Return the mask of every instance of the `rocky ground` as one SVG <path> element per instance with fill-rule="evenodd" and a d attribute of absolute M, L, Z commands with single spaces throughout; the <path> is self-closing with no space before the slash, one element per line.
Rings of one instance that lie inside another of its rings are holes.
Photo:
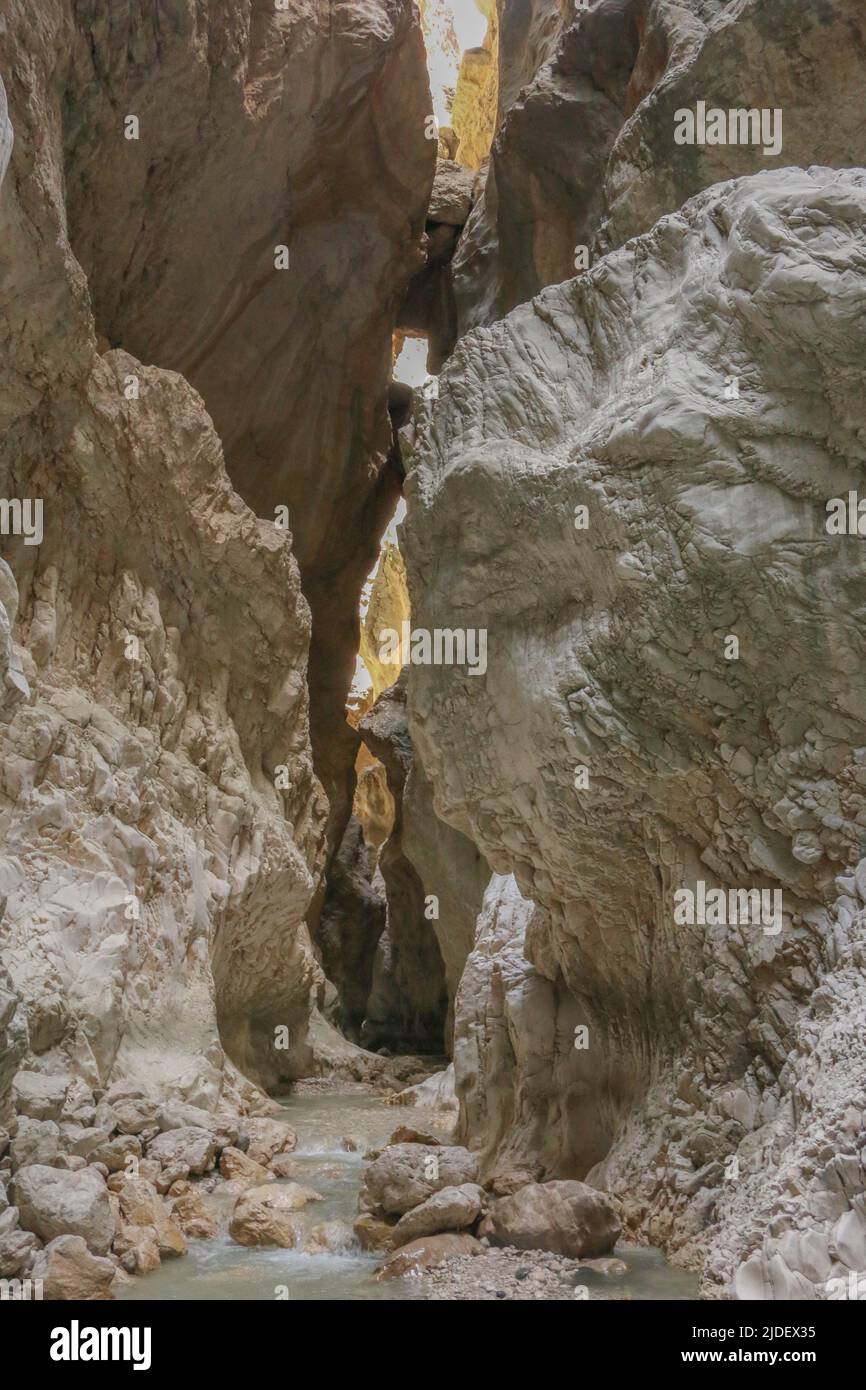
<path fill-rule="evenodd" d="M 424 1295 L 432 1300 L 487 1301 L 501 1300 L 518 1301 L 562 1301 L 628 1298 L 626 1294 L 617 1295 L 615 1287 L 616 1275 L 626 1267 L 614 1258 L 586 1262 L 535 1250 L 521 1250 L 511 1247 L 491 1250 L 482 1240 L 482 1251 L 474 1255 L 452 1256 L 423 1275 Z M 610 1276 L 611 1290 L 589 1289 L 584 1280 L 584 1271 L 588 1268 Z"/>

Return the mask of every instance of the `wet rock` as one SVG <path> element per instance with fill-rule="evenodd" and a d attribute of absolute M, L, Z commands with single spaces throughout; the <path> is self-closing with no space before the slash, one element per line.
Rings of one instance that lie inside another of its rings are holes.
<path fill-rule="evenodd" d="M 478 1232 L 494 1244 L 513 1246 L 519 1249 L 538 1249 L 578 1258 L 598 1257 L 612 1250 L 622 1230 L 608 1197 L 583 1183 L 568 1181 L 554 1181 L 541 1184 L 528 1184 L 511 1196 L 499 1199 L 482 1222 Z"/>
<path fill-rule="evenodd" d="M 247 1246 L 276 1246 L 293 1249 L 303 1239 L 303 1228 L 295 1214 L 310 1202 L 322 1200 L 321 1196 L 310 1189 L 289 1182 L 286 1186 L 274 1184 L 251 1189 L 240 1196 L 235 1206 L 228 1232 L 237 1243 Z"/>
<path fill-rule="evenodd" d="M 249 1158 L 266 1167 L 276 1155 L 292 1152 L 297 1146 L 297 1135 L 285 1124 L 276 1120 L 265 1118 L 251 1118 L 245 1122 L 245 1129 L 249 1139 L 247 1154 Z"/>
<path fill-rule="evenodd" d="M 160 1267 L 161 1259 L 159 1244 L 156 1229 L 151 1226 L 132 1224 L 121 1226 L 115 1236 L 112 1248 L 126 1274 L 140 1276 L 153 1272 Z"/>
<path fill-rule="evenodd" d="M 363 1213 L 354 1220 L 353 1231 L 361 1247 L 365 1250 L 371 1250 L 387 1247 L 394 1230 L 393 1224 L 387 1222 L 369 1213 Z"/>
<path fill-rule="evenodd" d="M 220 1156 L 219 1171 L 223 1178 L 237 1182 L 244 1182 L 250 1185 L 260 1185 L 269 1180 L 274 1180 L 276 1175 L 250 1157 L 248 1153 L 243 1153 L 239 1150 L 230 1146 L 223 1150 Z"/>
<path fill-rule="evenodd" d="M 216 1219 L 210 1211 L 201 1196 L 193 1190 L 189 1192 L 175 1197 L 171 1205 L 172 1218 L 188 1239 L 210 1239 L 218 1233 L 219 1227 Z"/>
<path fill-rule="evenodd" d="M 312 1227 L 304 1241 L 304 1251 L 313 1254 L 344 1252 L 356 1244 L 352 1226 L 343 1221 L 337 1219 L 316 1224 Z"/>

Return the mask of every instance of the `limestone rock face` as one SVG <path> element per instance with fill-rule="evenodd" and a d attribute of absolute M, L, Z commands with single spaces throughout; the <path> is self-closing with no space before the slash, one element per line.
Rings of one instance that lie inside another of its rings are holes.
<path fill-rule="evenodd" d="M 404 286 L 420 262 L 424 212 L 435 165 L 436 141 L 424 138 L 429 96 L 420 23 L 413 0 L 354 0 L 334 6 L 291 0 L 281 9 L 252 0 L 230 0 L 216 9 L 181 0 L 156 17 L 125 1 L 120 6 L 82 5 L 67 40 L 66 106 L 76 113 L 64 128 L 71 242 L 89 281 L 99 331 L 140 358 L 180 372 L 200 393 L 224 444 L 230 476 L 239 493 L 258 514 L 274 522 L 274 507 L 285 506 L 315 630 L 310 670 L 317 765 L 337 818 L 349 814 L 355 740 L 345 728 L 344 706 L 354 661 L 358 598 L 398 492 L 387 403 L 392 327 Z M 124 140 L 124 113 L 138 116 L 139 139 Z"/>
<path fill-rule="evenodd" d="M 815 5 L 812 0 L 647 0 L 598 0 L 586 11 L 544 0 L 504 4 L 499 37 L 500 94 L 497 124 L 484 196 L 478 200 L 453 258 L 452 272 L 460 331 L 493 321 L 546 286 L 572 277 L 578 247 L 592 257 L 650 228 L 664 214 L 676 212 L 687 199 L 720 180 L 793 165 L 861 166 L 866 160 L 866 138 L 860 118 L 866 17 L 858 0 Z M 780 150 L 749 139 L 721 144 L 676 144 L 676 112 L 696 109 L 700 100 L 709 108 L 782 111 Z"/>
<path fill-rule="evenodd" d="M 600 1125 L 595 1096 L 605 1077 L 596 1050 L 583 1046 L 579 1029 L 586 1024 L 586 1015 L 559 975 L 550 980 L 526 959 L 526 947 L 545 912 L 522 897 L 512 876 L 492 876 L 477 923 L 474 947 L 466 962 L 455 1003 L 454 1044 L 455 1083 L 460 1106 L 460 1139 L 479 1151 L 482 1174 L 495 1185 L 500 1176 L 527 1169 L 552 1177 L 584 1172 L 606 1154 L 605 1132 Z"/>
<path fill-rule="evenodd" d="M 310 622 L 288 533 L 255 516 L 231 488 L 219 439 L 198 393 L 171 370 L 144 365 L 125 350 L 140 323 L 139 345 L 164 364 L 179 346 L 148 337 L 149 322 L 203 344 L 210 331 L 178 286 L 193 288 L 187 260 L 151 227 L 142 230 L 141 257 L 128 277 L 118 270 L 137 237 L 148 167 L 166 186 L 143 201 L 191 235 L 186 252 L 236 241 L 195 196 L 195 179 L 182 199 L 172 193 L 202 157 L 183 158 L 183 128 L 193 137 L 197 122 L 179 127 L 164 92 L 205 100 L 209 60 L 229 83 L 240 81 L 235 57 L 209 46 L 190 4 L 165 15 L 165 70 L 159 68 L 155 33 L 134 27 L 133 7 L 107 10 L 49 2 L 38 13 L 15 0 L 5 17 L 0 52 L 16 139 L 0 205 L 0 279 L 5 309 L 0 334 L 0 495 L 41 503 L 41 537 L 5 536 L 1 596 L 15 649 L 0 635 L 8 691 L 0 724 L 0 810 L 4 827 L 0 879 L 3 963 L 29 1022 L 29 1047 L 45 1070 L 69 1069 L 92 1086 L 130 1075 L 208 1109 L 241 1084 L 223 1053 L 261 1082 L 309 1068 L 310 1053 L 304 1042 L 311 995 L 322 980 L 303 921 L 321 865 L 325 802 L 312 768 L 305 681 Z M 139 110 L 143 141 L 125 141 L 117 112 Z M 292 1053 L 273 1050 L 275 1026 L 286 1025 L 297 1042 Z M 190 44 L 196 53 L 196 72 L 177 81 Z M 97 339 L 92 300 L 113 345 Z M 166 158 L 147 157 L 159 128 Z M 93 53 L 105 66 L 105 81 L 92 81 Z M 87 280 L 67 234 L 69 230 L 92 278 Z M 260 135 L 266 82 L 257 92 Z M 265 141 L 258 162 L 271 167 Z"/>
<path fill-rule="evenodd" d="M 709 1251 L 709 1283 L 725 1287 L 743 1259 L 755 1256 L 767 1281 L 782 1230 L 802 1222 L 837 1252 L 854 1248 L 834 1233 L 863 1187 L 859 1165 L 843 1178 L 819 1172 L 814 1142 L 848 1158 L 862 1143 L 863 976 L 862 860 L 866 739 L 860 626 L 848 620 L 866 598 L 859 536 L 829 533 L 827 502 L 857 488 L 864 464 L 862 227 L 866 218 L 866 174 L 817 168 L 780 170 L 713 187 L 577 279 L 546 291 L 496 324 L 465 336 L 443 373 L 438 403 L 418 419 L 403 535 L 415 627 L 486 629 L 489 653 L 483 677 L 459 666 L 413 665 L 409 685 L 410 731 L 442 812 L 544 914 L 533 918 L 526 952 L 540 974 L 565 985 L 586 1013 L 590 1057 L 606 1078 L 594 1088 L 600 1142 L 614 1147 L 597 1179 L 624 1196 L 624 1222 L 688 1254 Z M 735 908 L 675 920 L 675 905 L 713 889 L 768 892 L 766 921 Z M 740 1179 L 724 1183 L 725 1166 L 736 1155 Z"/>
<path fill-rule="evenodd" d="M 378 941 L 364 1030 L 365 1043 L 374 1048 L 385 1042 L 403 1051 L 441 1052 L 447 1001 L 443 965 L 431 919 L 425 913 L 425 888 L 416 869 L 403 852 L 403 792 L 413 756 L 406 718 L 406 673 L 378 699 L 370 713 L 358 725 L 366 746 L 384 764 L 395 809 L 394 825 L 379 855 L 379 868 L 385 885 L 387 901 L 386 926 Z"/>

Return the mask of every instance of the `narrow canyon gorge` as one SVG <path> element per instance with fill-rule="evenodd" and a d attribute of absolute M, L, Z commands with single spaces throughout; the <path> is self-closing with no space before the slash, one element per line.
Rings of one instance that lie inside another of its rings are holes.
<path fill-rule="evenodd" d="M 0 15 L 0 1301 L 572 1301 L 714 1305 L 866 1300 L 866 8 L 858 0 L 6 0 Z"/>

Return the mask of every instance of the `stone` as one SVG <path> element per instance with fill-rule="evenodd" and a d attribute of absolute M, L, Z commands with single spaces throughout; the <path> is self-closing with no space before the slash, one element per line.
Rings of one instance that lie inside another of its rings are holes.
<path fill-rule="evenodd" d="M 60 1121 L 71 1079 L 69 1075 L 54 1075 L 22 1070 L 16 1074 L 12 1087 L 12 1104 L 17 1114 L 38 1121 Z"/>
<path fill-rule="evenodd" d="M 304 1240 L 303 1250 L 308 1254 L 336 1253 L 344 1253 L 352 1248 L 355 1243 L 353 1227 L 344 1221 L 336 1219 L 319 1223 L 313 1226 Z"/>
<path fill-rule="evenodd" d="M 220 1156 L 219 1169 L 221 1176 L 227 1180 L 242 1181 L 252 1185 L 260 1185 L 269 1180 L 274 1180 L 276 1175 L 261 1164 L 239 1150 L 230 1146 L 223 1150 Z"/>
<path fill-rule="evenodd" d="M 484 1201 L 484 1190 L 476 1184 L 444 1187 L 401 1217 L 392 1233 L 391 1242 L 395 1248 L 421 1237 L 445 1232 L 460 1231 L 475 1224 L 481 1214 Z"/>
<path fill-rule="evenodd" d="M 277 1155 L 291 1152 L 297 1146 L 297 1136 L 288 1126 L 279 1121 L 266 1118 L 251 1118 L 246 1123 L 245 1129 L 249 1139 L 249 1145 L 246 1152 L 250 1159 L 264 1166 L 268 1166 L 271 1160 Z"/>
<path fill-rule="evenodd" d="M 113 1252 L 119 1259 L 122 1267 L 128 1274 L 139 1276 L 154 1272 L 161 1264 L 160 1248 L 156 1229 L 151 1226 L 130 1224 L 119 1227 L 113 1243 Z"/>
<path fill-rule="evenodd" d="M 179 1127 L 160 1134 L 151 1141 L 147 1149 L 147 1157 L 160 1163 L 163 1169 L 171 1172 L 177 1176 L 187 1176 L 191 1173 L 202 1175 L 214 1166 L 217 1148 L 214 1136 L 207 1130 L 196 1127 Z"/>
<path fill-rule="evenodd" d="M 361 1213 L 353 1223 L 353 1231 L 358 1242 L 363 1250 L 373 1250 L 387 1247 L 394 1230 L 393 1225 L 369 1213 Z"/>
<path fill-rule="evenodd" d="M 410 1242 L 390 1256 L 376 1272 L 376 1277 L 381 1280 L 387 1280 L 408 1275 L 416 1275 L 443 1262 L 453 1256 L 479 1254 L 483 1248 L 474 1237 L 463 1234 L 439 1234 L 420 1238 Z"/>
<path fill-rule="evenodd" d="M 194 1191 L 173 1198 L 171 1209 L 172 1219 L 188 1239 L 210 1239 L 218 1233 L 219 1225 L 200 1195 Z"/>
<path fill-rule="evenodd" d="M 15 1180 L 15 1196 L 22 1228 L 32 1232 L 47 1243 L 60 1235 L 76 1235 L 82 1237 L 93 1254 L 106 1255 L 110 1249 L 115 1231 L 115 1224 L 105 1180 L 90 1167 L 78 1172 L 68 1172 L 39 1165 L 32 1165 L 18 1171 Z"/>
<path fill-rule="evenodd" d="M 547 1251 L 576 1258 L 595 1258 L 609 1254 L 620 1237 L 621 1227 L 608 1197 L 582 1183 L 573 1181 L 551 1181 L 546 1183 L 526 1185 L 510 1196 L 497 1200 L 479 1226 L 479 1234 L 488 1238 L 492 1244 Z"/>
<path fill-rule="evenodd" d="M 458 1146 L 429 1146 L 417 1144 L 400 1144 L 386 1148 L 365 1170 L 363 1192 L 372 1207 L 386 1215 L 402 1215 L 417 1206 L 442 1188 L 476 1182 L 478 1174 L 477 1158 L 467 1150 Z"/>
<path fill-rule="evenodd" d="M 36 1255 L 42 1246 L 40 1240 L 30 1232 L 16 1227 L 5 1231 L 0 1231 L 0 1278 L 14 1278 L 27 1274 L 32 1267 Z"/>
<path fill-rule="evenodd" d="M 318 1193 L 293 1183 L 284 1186 L 276 1184 L 253 1188 L 243 1193 L 237 1200 L 229 1227 L 229 1234 L 237 1243 L 247 1246 L 276 1246 L 292 1249 L 302 1241 L 303 1229 L 295 1214 L 312 1201 L 323 1200 Z"/>
<path fill-rule="evenodd" d="M 30 1272 L 31 1279 L 42 1283 L 42 1298 L 47 1301 L 94 1301 L 112 1299 L 116 1269 L 111 1260 L 91 1253 L 84 1239 L 76 1235 L 69 1234 L 56 1236 L 37 1254 Z"/>
<path fill-rule="evenodd" d="M 183 1231 L 170 1217 L 163 1202 L 154 1185 L 139 1177 L 117 1175 L 109 1180 L 109 1188 L 119 1196 L 121 1216 L 127 1225 L 152 1228 L 155 1233 L 158 1251 L 161 1258 L 180 1256 L 187 1253 L 187 1246 Z"/>
<path fill-rule="evenodd" d="M 114 1137 L 104 1140 L 91 1149 L 86 1156 L 88 1163 L 102 1165 L 111 1173 L 127 1170 L 142 1156 L 142 1146 L 140 1140 L 132 1134 L 122 1133 Z"/>
<path fill-rule="evenodd" d="M 10 1145 L 10 1151 L 13 1169 L 17 1170 L 33 1164 L 48 1166 L 56 1164 L 60 1155 L 61 1145 L 60 1129 L 56 1121 L 21 1118 L 18 1122 L 17 1132 Z"/>

